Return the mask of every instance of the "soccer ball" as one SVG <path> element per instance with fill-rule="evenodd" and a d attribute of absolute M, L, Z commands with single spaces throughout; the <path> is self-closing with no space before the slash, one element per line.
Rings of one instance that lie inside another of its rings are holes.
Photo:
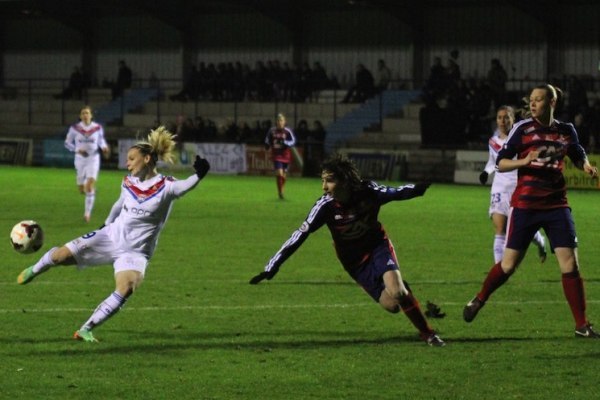
<path fill-rule="evenodd" d="M 40 225 L 36 222 L 32 220 L 25 220 L 16 224 L 12 229 L 10 236 L 11 243 L 15 251 L 24 254 L 32 253 L 35 252 L 41 248 L 43 244 L 43 231 Z"/>

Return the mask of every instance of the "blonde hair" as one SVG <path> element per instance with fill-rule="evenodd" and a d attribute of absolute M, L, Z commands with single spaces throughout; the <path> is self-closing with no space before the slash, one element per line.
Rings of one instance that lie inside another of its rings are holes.
<path fill-rule="evenodd" d="M 139 150 L 144 155 L 150 155 L 155 164 L 159 160 L 160 160 L 170 163 L 174 162 L 173 153 L 176 143 L 174 139 L 175 135 L 170 132 L 163 126 L 159 126 L 157 129 L 151 130 L 146 140 L 141 140 L 131 147 Z"/>

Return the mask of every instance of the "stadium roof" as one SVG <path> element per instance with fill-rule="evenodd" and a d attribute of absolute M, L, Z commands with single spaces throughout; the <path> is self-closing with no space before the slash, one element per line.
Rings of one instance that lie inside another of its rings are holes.
<path fill-rule="evenodd" d="M 9 20 L 25 18 L 51 18 L 84 32 L 89 29 L 88 18 L 133 15 L 150 15 L 184 32 L 195 22 L 198 15 L 257 12 L 281 23 L 293 31 L 301 30 L 302 15 L 327 11 L 378 9 L 396 17 L 401 22 L 418 31 L 421 30 L 425 14 L 429 9 L 452 6 L 459 7 L 474 6 L 483 7 L 501 4 L 496 0 L 84 0 L 0 0 L 0 20 Z M 502 5 L 516 8 L 547 25 L 552 25 L 560 14 L 559 8 L 577 5 L 587 5 L 600 6 L 599 0 L 553 0 L 554 6 L 549 8 L 547 0 L 505 0 Z"/>

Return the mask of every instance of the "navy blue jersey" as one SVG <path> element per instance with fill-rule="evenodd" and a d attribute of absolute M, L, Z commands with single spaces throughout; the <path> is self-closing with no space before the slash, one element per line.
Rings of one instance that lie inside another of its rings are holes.
<path fill-rule="evenodd" d="M 381 206 L 391 201 L 400 200 L 406 200 L 423 194 L 414 190 L 414 185 L 395 187 L 384 186 L 370 181 L 363 181 L 359 190 L 354 192 L 348 204 L 341 204 L 328 195 L 324 195 L 316 201 L 302 225 L 291 236 L 271 259 L 265 268 L 265 271 L 276 271 L 287 258 L 291 256 L 310 234 L 327 224 L 333 239 L 337 255 L 345 269 L 351 273 L 369 258 L 374 249 L 383 243 L 386 239 L 386 234 L 378 218 Z"/>

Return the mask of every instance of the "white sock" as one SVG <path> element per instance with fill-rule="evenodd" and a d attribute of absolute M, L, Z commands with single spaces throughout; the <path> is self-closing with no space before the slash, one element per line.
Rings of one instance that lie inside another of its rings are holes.
<path fill-rule="evenodd" d="M 537 231 L 532 241 L 538 248 L 543 249 L 545 248 L 545 239 L 543 235 L 542 235 L 540 231 Z"/>
<path fill-rule="evenodd" d="M 108 296 L 104 301 L 99 304 L 89 319 L 82 325 L 81 330 L 90 330 L 104 322 L 118 312 L 126 302 L 127 298 L 122 296 L 115 291 Z"/>
<path fill-rule="evenodd" d="M 86 193 L 85 198 L 85 215 L 90 216 L 94 205 L 95 199 L 95 191 L 90 192 Z"/>
<path fill-rule="evenodd" d="M 505 245 L 505 235 L 494 235 L 493 250 L 495 263 L 501 262 L 504 251 Z"/>
<path fill-rule="evenodd" d="M 50 267 L 55 265 L 51 258 L 52 253 L 57 249 L 57 247 L 53 247 L 45 253 L 33 267 L 32 271 L 33 269 L 34 274 L 38 274 L 43 272 L 50 268 Z"/>

